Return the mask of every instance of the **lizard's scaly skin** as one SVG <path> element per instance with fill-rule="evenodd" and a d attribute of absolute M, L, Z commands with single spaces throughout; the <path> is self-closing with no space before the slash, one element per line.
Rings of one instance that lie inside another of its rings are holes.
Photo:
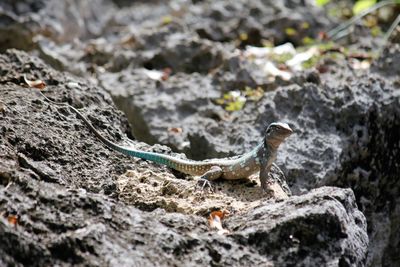
<path fill-rule="evenodd" d="M 41 92 L 40 92 L 46 100 L 54 104 L 68 107 L 76 113 L 99 139 L 107 146 L 113 150 L 117 151 L 126 155 L 143 159 L 157 163 L 162 164 L 186 174 L 193 175 L 200 175 L 204 178 L 210 180 L 215 179 L 220 177 L 228 180 L 245 178 L 261 170 L 259 177 L 265 190 L 265 182 L 270 168 L 276 157 L 278 145 L 293 132 L 288 125 L 283 123 L 272 123 L 269 127 L 274 126 L 279 127 L 285 130 L 281 135 L 268 136 L 268 129 L 266 138 L 250 152 L 236 158 L 214 159 L 198 161 L 183 159 L 163 154 L 138 150 L 116 144 L 102 136 L 94 127 L 85 116 L 76 109 L 68 104 L 55 102 L 49 99 Z M 221 169 L 217 169 L 217 175 L 213 176 L 207 177 L 207 173 L 217 166 Z"/>
<path fill-rule="evenodd" d="M 70 107 L 85 123 L 91 130 L 105 145 L 114 150 L 126 155 L 143 159 L 157 163 L 162 164 L 186 174 L 193 175 L 203 175 L 214 166 L 219 166 L 222 170 L 222 174 L 221 178 L 228 179 L 228 180 L 248 177 L 260 169 L 260 162 L 259 157 L 264 156 L 267 152 L 262 142 L 250 152 L 241 156 L 241 157 L 234 159 L 214 159 L 202 161 L 197 161 L 177 158 L 175 157 L 163 154 L 138 150 L 128 147 L 118 145 L 103 137 L 86 118 L 79 111 L 72 107 Z"/>

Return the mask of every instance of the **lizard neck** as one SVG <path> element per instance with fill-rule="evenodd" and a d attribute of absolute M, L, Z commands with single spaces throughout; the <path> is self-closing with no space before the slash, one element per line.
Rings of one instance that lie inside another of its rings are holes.
<path fill-rule="evenodd" d="M 266 152 L 265 145 L 264 141 L 262 141 L 262 143 L 261 141 L 253 151 L 252 155 L 253 157 L 258 159 L 261 160 L 265 155 L 265 150 Z"/>
<path fill-rule="evenodd" d="M 272 160 L 272 161 L 276 158 L 277 152 L 277 150 L 279 146 L 280 145 L 273 142 L 267 142 L 264 140 L 263 139 L 262 146 L 258 154 L 260 156 L 258 157 L 263 157 L 263 158 Z"/>
<path fill-rule="evenodd" d="M 262 153 L 263 154 L 264 154 L 265 148 L 264 149 L 265 145 L 263 140 L 262 142 L 261 142 L 254 148 L 252 152 L 249 152 L 255 157 L 260 157 Z"/>
<path fill-rule="evenodd" d="M 266 140 L 263 141 L 264 143 L 265 148 L 271 151 L 275 151 L 274 152 L 278 150 L 278 148 L 283 141 L 283 138 L 273 137 L 275 138 L 270 138 Z"/>

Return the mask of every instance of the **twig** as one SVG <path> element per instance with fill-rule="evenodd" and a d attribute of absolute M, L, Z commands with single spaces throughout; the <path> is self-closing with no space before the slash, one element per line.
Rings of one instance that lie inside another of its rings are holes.
<path fill-rule="evenodd" d="M 378 59 L 381 55 L 383 50 L 387 45 L 389 39 L 391 35 L 395 29 L 400 23 L 400 15 L 398 15 L 394 22 L 391 25 L 389 29 L 385 34 L 383 38 L 383 42 L 380 47 L 378 51 L 377 57 Z"/>
<path fill-rule="evenodd" d="M 362 12 L 356 16 L 352 17 L 351 19 L 344 23 L 331 30 L 327 33 L 328 38 L 333 40 L 335 41 L 339 39 L 348 34 L 348 31 L 346 34 L 342 34 L 337 37 L 338 34 L 344 30 L 345 30 L 351 26 L 356 22 L 368 14 L 378 9 L 388 5 L 394 5 L 398 4 L 396 0 L 386 0 L 388 1 L 383 1 L 378 3 Z"/>

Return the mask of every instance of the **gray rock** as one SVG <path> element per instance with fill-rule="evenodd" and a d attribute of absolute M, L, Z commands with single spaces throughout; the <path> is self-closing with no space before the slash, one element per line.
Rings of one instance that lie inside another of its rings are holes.
<path fill-rule="evenodd" d="M 157 210 L 151 213 L 147 213 L 108 198 L 101 194 L 88 193 L 84 190 L 67 189 L 56 185 L 33 180 L 23 171 L 18 171 L 19 176 L 12 185 L 5 189 L 3 185 L 0 192 L 1 205 L 7 216 L 15 215 L 19 217 L 17 226 L 12 225 L 4 219 L 0 220 L 1 262 L 5 265 L 28 265 L 32 266 L 55 265 L 69 266 L 73 265 L 148 266 L 204 266 L 216 264 L 223 266 L 286 265 L 308 266 L 317 264 L 337 266 L 362 266 L 365 261 L 368 238 L 365 231 L 366 225 L 364 216 L 356 209 L 353 195 L 350 190 L 323 188 L 306 195 L 278 203 L 267 202 L 247 213 L 231 216 L 226 224 L 233 232 L 225 237 L 209 231 L 204 218 Z M 0 170 L 4 173 L 3 163 Z"/>
<path fill-rule="evenodd" d="M 240 219 L 233 217 L 227 221 L 228 226 L 234 231 L 233 236 L 236 240 L 255 249 L 259 253 L 266 256 L 278 265 L 291 266 L 363 266 L 365 262 L 365 255 L 368 244 L 368 238 L 365 233 L 366 221 L 364 215 L 358 211 L 354 201 L 355 197 L 350 189 L 344 190 L 335 188 L 323 187 L 311 191 L 307 194 L 300 196 L 295 196 L 283 202 L 266 203 L 248 212 Z M 331 242 L 333 237 L 335 241 Z M 323 247 L 323 250 L 317 249 Z"/>
<path fill-rule="evenodd" d="M 186 18 L 190 25 L 201 37 L 220 42 L 224 42 L 238 40 L 241 34 L 246 34 L 247 38 L 241 41 L 242 45 L 250 44 L 253 45 L 262 45 L 262 40 L 268 40 L 272 41 L 276 44 L 281 44 L 285 42 L 290 41 L 297 45 L 302 44 L 302 39 L 306 36 L 316 36 L 319 29 L 330 24 L 330 21 L 322 15 L 323 10 L 316 8 L 311 1 L 287 1 L 283 2 L 271 1 L 257 1 L 203 1 L 192 8 L 191 12 L 197 16 L 187 16 Z M 293 36 L 289 36 L 284 33 L 287 28 L 291 28 L 296 30 L 297 34 Z M 308 27 L 302 27 L 304 22 L 308 23 Z"/>
<path fill-rule="evenodd" d="M 46 94 L 58 101 L 67 101 L 85 112 L 101 132 L 114 141 L 164 153 L 183 152 L 190 158 L 199 159 L 237 155 L 249 150 L 259 141 L 266 125 L 272 121 L 283 120 L 290 123 L 296 133 L 281 147 L 277 163 L 283 170 L 294 193 L 300 194 L 323 185 L 350 187 L 354 190 L 358 206 L 366 215 L 370 240 L 366 266 L 399 266 L 399 185 L 398 181 L 399 135 L 399 45 L 389 44 L 382 57 L 366 72 L 350 68 L 347 61 L 336 59 L 325 62 L 326 73 L 320 74 L 315 70 L 300 73 L 289 81 L 269 81 L 263 72 L 245 61 L 236 49 L 248 44 L 260 45 L 267 40 L 278 44 L 288 41 L 298 45 L 304 37 L 315 37 L 319 31 L 329 29 L 332 21 L 311 1 L 179 1 L 126 1 L 122 0 L 62 1 L 0 0 L 0 52 L 13 48 L 32 51 L 46 62 L 14 50 L 0 56 L 0 134 L 1 180 L 0 185 L 5 188 L 11 180 L 10 193 L 4 189 L 6 202 L 0 201 L 0 212 L 6 219 L 22 206 L 9 204 L 27 198 L 41 207 L 33 220 L 45 213 L 53 214 L 58 206 L 46 206 L 46 199 L 33 200 L 30 192 L 38 192 L 39 187 L 45 188 L 43 194 L 58 190 L 72 199 L 96 199 L 106 207 L 112 201 L 125 212 L 135 210 L 132 206 L 149 211 L 161 208 L 167 211 L 204 215 L 214 210 L 228 207 L 241 212 L 240 206 L 253 207 L 254 201 L 265 199 L 254 178 L 244 181 L 215 183 L 219 194 L 225 194 L 224 198 L 202 197 L 190 192 L 200 203 L 172 194 L 193 183 L 192 179 L 172 172 L 165 168 L 122 156 L 104 148 L 68 110 L 51 106 L 32 91 L 21 87 L 23 73 L 45 80 L 48 85 Z M 22 216 L 22 235 L 9 234 L 16 229 L 4 231 L 4 244 L 11 244 L 0 259 L 0 266 L 18 259 L 22 263 L 38 254 L 40 265 L 54 265 L 48 239 L 52 239 L 68 254 L 59 256 L 61 266 L 69 254 L 83 265 L 126 264 L 110 257 L 110 261 L 95 262 L 95 258 L 76 250 L 81 238 L 96 243 L 111 227 L 103 221 L 93 227 L 82 226 L 82 233 L 72 234 L 67 231 L 54 234 L 59 228 L 51 228 L 55 219 L 31 229 Z M 226 92 L 243 89 L 261 87 L 265 95 L 258 102 L 248 101 L 243 110 L 229 113 L 216 103 Z M 374 42 L 366 35 L 367 29 L 360 24 L 348 40 L 358 40 L 354 47 L 374 49 Z M 334 263 L 358 264 L 361 253 L 351 261 L 340 245 L 330 244 L 326 251 L 341 251 L 331 257 Z M 143 70 L 162 71 L 170 67 L 171 75 L 161 81 L 155 81 L 143 75 Z M 243 261 L 242 265 L 267 264 L 264 255 Z M 217 263 L 219 254 L 209 247 L 198 251 L 200 258 L 206 250 Z M 162 143 L 170 147 L 147 145 L 122 138 L 127 135 L 151 144 Z M 89 197 L 69 192 L 66 188 L 88 190 Z M 61 74 L 46 66 L 47 63 L 57 70 L 67 71 L 85 78 Z M 13 244 L 17 251 L 31 251 L 26 258 L 10 251 Z M 131 127 L 112 105 L 113 101 L 127 116 Z M 263 246 L 253 245 L 245 253 L 251 254 L 256 249 L 262 252 Z M 296 29 L 293 37 L 286 34 L 286 28 Z M 39 235 L 49 227 L 51 235 L 43 237 Z M 21 208 L 28 217 L 32 209 Z M 209 261 L 199 259 L 200 264 L 208 265 Z M 196 224 L 205 220 L 194 216 Z M 280 251 L 289 262 L 293 258 Z M 17 238 L 21 238 L 21 246 L 13 241 Z M 272 262 L 278 266 L 283 257 Z M 87 209 L 84 218 L 92 215 Z M 75 235 L 72 242 L 68 234 Z"/>
<path fill-rule="evenodd" d="M 400 227 L 398 223 L 399 214 L 399 206 L 398 193 L 400 189 L 400 184 L 398 178 L 400 174 L 399 164 L 400 150 L 400 97 L 394 95 L 379 105 L 375 105 L 369 108 L 361 125 L 354 127 L 349 146 L 342 153 L 340 159 L 341 165 L 336 176 L 332 177 L 326 184 L 353 188 L 358 200 L 358 205 L 368 219 L 368 231 L 370 238 L 370 245 L 367 262 L 368 266 L 395 266 L 400 264 L 398 257 L 400 252 L 398 244 Z"/>
<path fill-rule="evenodd" d="M 400 68 L 398 63 L 400 60 L 400 44 L 396 43 L 392 44 L 394 45 L 390 45 L 385 49 L 383 50 L 382 54 L 379 59 L 375 63 L 373 66 L 374 70 L 389 78 L 390 77 L 394 78 L 395 80 L 397 77 L 397 84 L 399 84 L 400 82 Z"/>
<path fill-rule="evenodd" d="M 187 214 L 184 209 L 179 213 L 169 213 L 154 206 L 151 213 L 139 210 L 122 199 L 119 176 L 127 170 L 131 170 L 130 178 L 141 183 L 141 190 L 146 190 L 146 179 L 153 181 L 174 177 L 170 171 L 162 167 L 126 157 L 105 148 L 68 109 L 48 104 L 34 89 L 21 86 L 22 74 L 28 72 L 28 78 L 40 78 L 47 82 L 46 95 L 59 102 L 66 101 L 77 107 L 82 107 L 85 114 L 106 137 L 121 143 L 128 142 L 121 139 L 125 132 L 129 132 L 121 115 L 112 105 L 110 97 L 102 90 L 79 78 L 52 70 L 36 58 L 15 50 L 0 55 L 0 69 L 11 70 L 0 78 L 0 138 L 0 264 L 8 266 L 78 265 L 97 266 L 198 266 L 219 265 L 223 266 L 286 265 L 286 262 L 305 266 L 318 264 L 327 265 L 362 265 L 365 261 L 368 242 L 365 218 L 357 209 L 352 191 L 348 189 L 322 188 L 305 195 L 275 200 L 262 196 L 256 199 L 243 200 L 241 210 L 232 210 L 232 214 L 224 223 L 226 229 L 232 232 L 228 235 L 220 235 L 209 229 L 207 220 L 203 217 Z M 220 204 L 217 199 L 231 200 L 228 193 L 207 196 L 216 201 L 208 204 L 208 212 L 230 207 L 230 203 Z M 192 196 L 201 200 L 202 195 L 177 191 L 169 197 L 188 202 Z M 143 149 L 167 153 L 171 152 L 159 146 L 150 147 L 131 140 L 129 144 Z M 142 200 L 150 205 L 153 200 L 151 196 L 146 200 L 146 191 L 137 191 Z M 232 187 L 242 190 L 245 185 L 238 183 Z M 168 208 L 168 203 L 159 203 L 159 207 Z M 163 192 L 168 195 L 173 186 L 164 185 L 170 189 Z M 173 178 L 174 183 L 180 184 L 180 179 Z M 208 203 L 204 198 L 200 203 Z"/>

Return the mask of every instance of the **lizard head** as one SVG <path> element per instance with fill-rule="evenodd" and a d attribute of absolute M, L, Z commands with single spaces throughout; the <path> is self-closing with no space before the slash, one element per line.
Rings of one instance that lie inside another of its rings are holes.
<path fill-rule="evenodd" d="M 265 143 L 275 148 L 278 148 L 281 143 L 289 136 L 293 133 L 293 131 L 289 126 L 288 124 L 280 122 L 274 122 L 269 125 L 265 133 Z"/>

